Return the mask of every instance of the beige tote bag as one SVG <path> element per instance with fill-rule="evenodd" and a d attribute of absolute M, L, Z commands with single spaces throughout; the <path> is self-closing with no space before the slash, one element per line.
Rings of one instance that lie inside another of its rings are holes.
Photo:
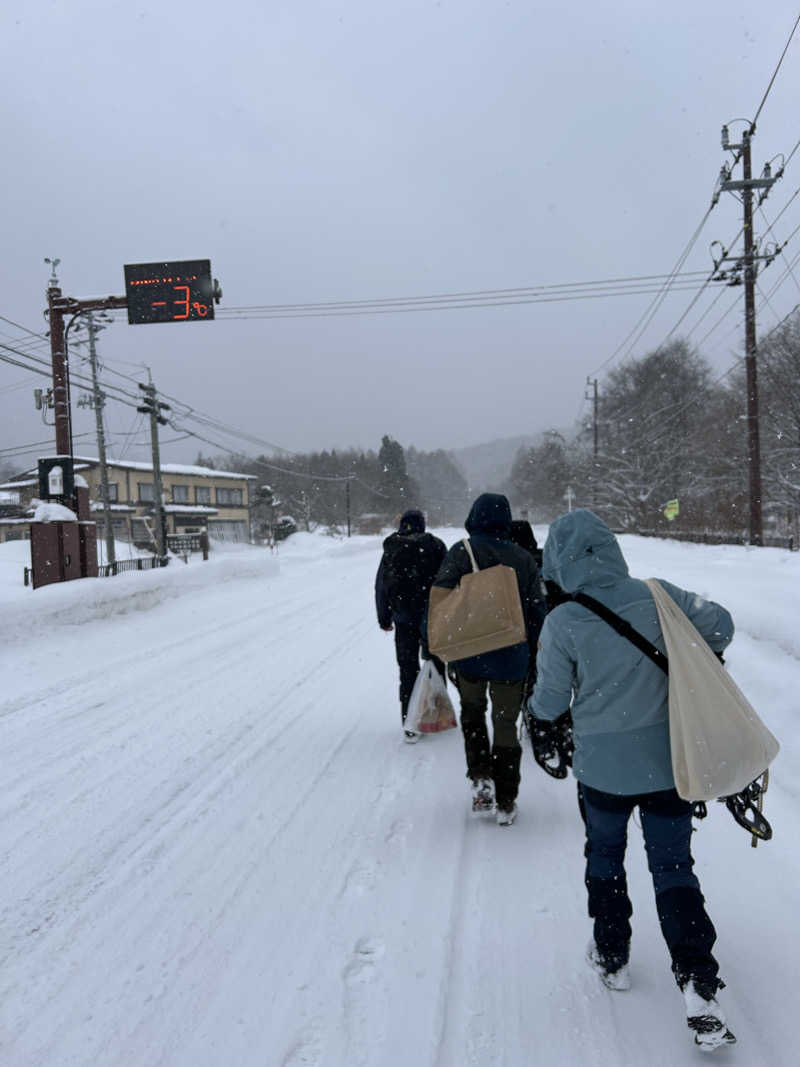
<path fill-rule="evenodd" d="M 463 539 L 463 543 L 470 558 L 473 571 L 464 575 L 454 590 L 433 586 L 430 595 L 428 622 L 428 644 L 431 652 L 447 663 L 518 644 L 527 640 L 526 631 L 516 572 L 512 567 L 500 564 L 479 570 L 469 540 Z"/>
<path fill-rule="evenodd" d="M 657 580 L 646 581 L 655 600 L 669 664 L 669 721 L 672 767 L 678 794 L 688 801 L 707 801 L 739 792 L 762 774 L 779 752 L 779 744 L 688 618 Z"/>

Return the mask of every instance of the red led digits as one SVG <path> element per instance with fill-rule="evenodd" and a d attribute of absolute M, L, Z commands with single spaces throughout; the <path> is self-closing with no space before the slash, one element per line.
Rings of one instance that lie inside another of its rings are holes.
<path fill-rule="evenodd" d="M 176 292 L 183 290 L 185 295 L 182 299 L 173 301 L 174 304 L 182 306 L 183 310 L 182 314 L 173 313 L 173 318 L 176 320 L 188 319 L 190 310 L 190 286 L 173 286 Z"/>

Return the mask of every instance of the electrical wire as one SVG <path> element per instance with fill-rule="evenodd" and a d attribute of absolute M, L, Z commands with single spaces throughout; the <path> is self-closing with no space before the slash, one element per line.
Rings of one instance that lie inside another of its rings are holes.
<path fill-rule="evenodd" d="M 715 201 L 711 203 L 680 255 L 662 288 L 637 321 L 632 330 L 609 356 L 590 373 L 589 377 L 594 376 L 614 361 L 623 349 L 630 343 L 626 357 L 637 343 L 661 306 L 675 279 L 680 276 L 679 272 L 692 250 L 715 205 Z"/>
<path fill-rule="evenodd" d="M 755 131 L 757 122 L 769 94 L 772 88 L 795 33 L 800 22 L 800 15 L 798 15 L 776 67 L 754 117 L 751 124 L 750 131 L 751 136 Z"/>

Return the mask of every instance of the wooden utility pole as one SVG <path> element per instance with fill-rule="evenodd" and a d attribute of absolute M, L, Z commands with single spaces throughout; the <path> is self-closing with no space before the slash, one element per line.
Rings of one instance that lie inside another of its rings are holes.
<path fill-rule="evenodd" d="M 742 192 L 744 216 L 744 276 L 745 298 L 745 334 L 747 401 L 748 457 L 750 511 L 750 544 L 763 546 L 763 527 L 759 413 L 756 356 L 755 267 L 754 258 L 751 155 L 750 134 L 745 131 L 742 144 L 744 188 Z"/>
<path fill-rule="evenodd" d="M 50 335 L 56 450 L 57 456 L 71 456 L 70 408 L 69 403 L 65 343 L 64 312 L 62 304 L 62 293 L 54 273 L 55 266 L 47 292 Z"/>
<path fill-rule="evenodd" d="M 594 381 L 587 377 L 587 388 L 593 385 L 593 397 L 586 396 L 586 399 L 593 399 L 593 464 L 592 487 L 592 507 L 596 511 L 598 500 L 597 473 L 598 469 L 598 451 L 599 447 L 598 424 L 598 381 L 595 377 Z"/>
<path fill-rule="evenodd" d="M 738 284 L 738 268 L 743 274 L 745 305 L 745 354 L 747 401 L 748 478 L 749 484 L 749 541 L 751 545 L 763 546 L 763 527 L 757 358 L 755 292 L 758 260 L 771 258 L 757 253 L 753 234 L 753 190 L 758 189 L 768 190 L 777 179 L 771 175 L 770 165 L 766 164 L 761 178 L 752 179 L 751 144 L 754 128 L 752 124 L 743 132 L 741 144 L 730 144 L 727 125 L 722 127 L 722 148 L 738 152 L 736 159 L 742 158 L 743 180 L 731 180 L 730 169 L 723 165 L 719 190 L 741 193 L 743 208 L 743 230 L 744 252 L 742 257 L 724 255 L 714 266 L 718 269 L 725 260 L 735 260 L 734 279 L 730 284 Z M 728 271 L 723 271 L 717 280 L 728 278 Z"/>
<path fill-rule="evenodd" d="M 162 409 L 170 410 L 170 406 L 157 400 L 155 385 L 151 381 L 146 385 L 139 383 L 139 388 L 144 394 L 144 404 L 136 408 L 140 412 L 149 415 L 150 419 L 152 454 L 154 502 L 156 525 L 156 539 L 157 553 L 163 566 L 167 560 L 166 526 L 160 465 L 160 452 L 158 430 L 159 424 L 166 425 L 168 420 L 160 414 Z"/>
<path fill-rule="evenodd" d="M 106 545 L 106 563 L 116 563 L 114 536 L 108 478 L 108 471 L 103 419 L 103 412 L 105 397 L 99 387 L 96 345 L 96 333 L 98 329 L 91 309 L 87 314 L 87 323 L 90 365 L 92 374 L 93 404 L 95 414 L 98 454 L 100 469 L 100 491 L 103 504 L 105 541 Z"/>

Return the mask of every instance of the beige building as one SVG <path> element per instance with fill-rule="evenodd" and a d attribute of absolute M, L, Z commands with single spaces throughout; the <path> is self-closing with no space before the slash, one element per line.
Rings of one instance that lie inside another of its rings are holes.
<path fill-rule="evenodd" d="M 196 466 L 166 463 L 161 465 L 161 477 L 168 535 L 199 533 L 207 529 L 210 540 L 247 542 L 250 538 L 250 485 L 256 480 L 255 476 Z M 115 538 L 151 547 L 154 542 L 154 485 L 152 464 L 110 460 L 107 465 L 111 508 Z M 38 496 L 38 474 L 30 471 L 0 486 L 0 497 L 5 498 L 5 507 L 0 508 L 0 541 L 29 538 L 30 502 Z M 99 461 L 95 458 L 74 456 L 75 480 L 81 478 L 88 485 L 91 511 L 98 524 L 98 539 L 103 537 L 103 505 L 101 501 Z"/>

